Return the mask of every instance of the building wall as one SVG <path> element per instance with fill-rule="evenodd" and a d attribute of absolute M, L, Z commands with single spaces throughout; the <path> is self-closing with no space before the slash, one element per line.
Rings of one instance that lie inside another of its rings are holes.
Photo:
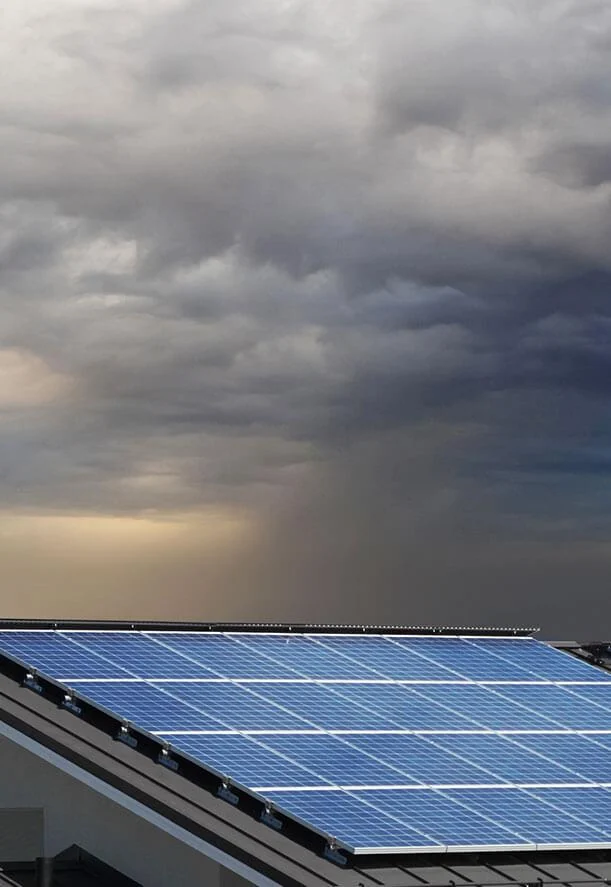
<path fill-rule="evenodd" d="M 0 735 L 0 811 L 12 808 L 42 810 L 44 818 L 43 833 L 44 855 L 53 856 L 72 844 L 77 844 L 146 887 L 194 887 L 246 887 L 249 882 L 170 834 L 94 790 L 6 737 Z M 3 853 L 11 852 L 4 846 Z"/>

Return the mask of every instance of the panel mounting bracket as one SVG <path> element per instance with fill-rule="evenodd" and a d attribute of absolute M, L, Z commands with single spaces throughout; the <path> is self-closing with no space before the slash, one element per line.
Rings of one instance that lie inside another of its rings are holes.
<path fill-rule="evenodd" d="M 277 831 L 282 830 L 283 823 L 281 819 L 275 815 L 273 805 L 271 802 L 267 801 L 260 816 L 260 821 Z"/>
<path fill-rule="evenodd" d="M 38 673 L 36 669 L 30 669 L 26 674 L 21 685 L 35 692 L 40 694 L 43 692 L 43 688 L 41 684 L 38 680 Z"/>
<path fill-rule="evenodd" d="M 323 854 L 325 858 L 334 863 L 341 866 L 346 866 L 348 862 L 346 855 L 339 850 L 336 838 L 331 837 L 324 849 Z"/>
<path fill-rule="evenodd" d="M 157 757 L 157 763 L 175 772 L 177 772 L 179 768 L 178 762 L 171 757 L 170 751 L 170 747 L 168 743 L 164 743 Z"/>
<path fill-rule="evenodd" d="M 239 797 L 235 793 L 231 791 L 230 785 L 231 785 L 229 777 L 224 777 L 217 791 L 217 796 L 236 807 L 239 802 Z"/>
<path fill-rule="evenodd" d="M 121 742 L 132 748 L 137 748 L 138 742 L 135 736 L 130 731 L 130 724 L 128 721 L 124 721 L 115 737 L 117 741 Z"/>
<path fill-rule="evenodd" d="M 60 706 L 62 708 L 78 716 L 82 715 L 82 709 L 79 705 L 75 697 L 74 691 L 68 690 L 65 694 Z"/>

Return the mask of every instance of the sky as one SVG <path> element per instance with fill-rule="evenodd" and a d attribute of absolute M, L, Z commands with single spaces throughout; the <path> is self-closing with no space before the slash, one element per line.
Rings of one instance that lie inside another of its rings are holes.
<path fill-rule="evenodd" d="M 30 0 L 2 9 L 0 107 L 0 615 L 9 617 L 368 622 L 401 624 L 539 626 L 545 637 L 611 639 L 611 5 L 603 0 L 150 0 Z"/>

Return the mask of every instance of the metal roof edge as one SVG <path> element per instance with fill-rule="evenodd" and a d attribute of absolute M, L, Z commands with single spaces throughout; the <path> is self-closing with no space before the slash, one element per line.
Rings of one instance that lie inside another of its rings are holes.
<path fill-rule="evenodd" d="M 206 621 L 202 622 L 140 620 L 134 621 L 122 620 L 40 619 L 4 618 L 0 620 L 0 629 L 60 629 L 88 630 L 103 629 L 121 631 L 137 630 L 174 631 L 178 630 L 210 632 L 271 632 L 371 634 L 411 634 L 503 636 L 529 636 L 540 631 L 538 627 L 400 625 L 343 623 L 237 622 Z"/>

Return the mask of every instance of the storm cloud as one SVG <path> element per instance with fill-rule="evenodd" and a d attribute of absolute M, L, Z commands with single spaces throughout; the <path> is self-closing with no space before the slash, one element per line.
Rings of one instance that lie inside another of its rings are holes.
<path fill-rule="evenodd" d="M 606 591 L 611 425 L 611 7 L 603 0 L 390 0 L 186 2 L 182 0 L 58 0 L 53 6 L 37 1 L 8 8 L 1 39 L 4 75 L 0 84 L 0 541 L 9 579 L 2 606 L 6 612 L 36 614 L 423 621 L 538 622 L 559 634 L 575 627 L 566 602 L 585 582 L 588 607 L 579 630 L 594 633 L 611 613 Z"/>

